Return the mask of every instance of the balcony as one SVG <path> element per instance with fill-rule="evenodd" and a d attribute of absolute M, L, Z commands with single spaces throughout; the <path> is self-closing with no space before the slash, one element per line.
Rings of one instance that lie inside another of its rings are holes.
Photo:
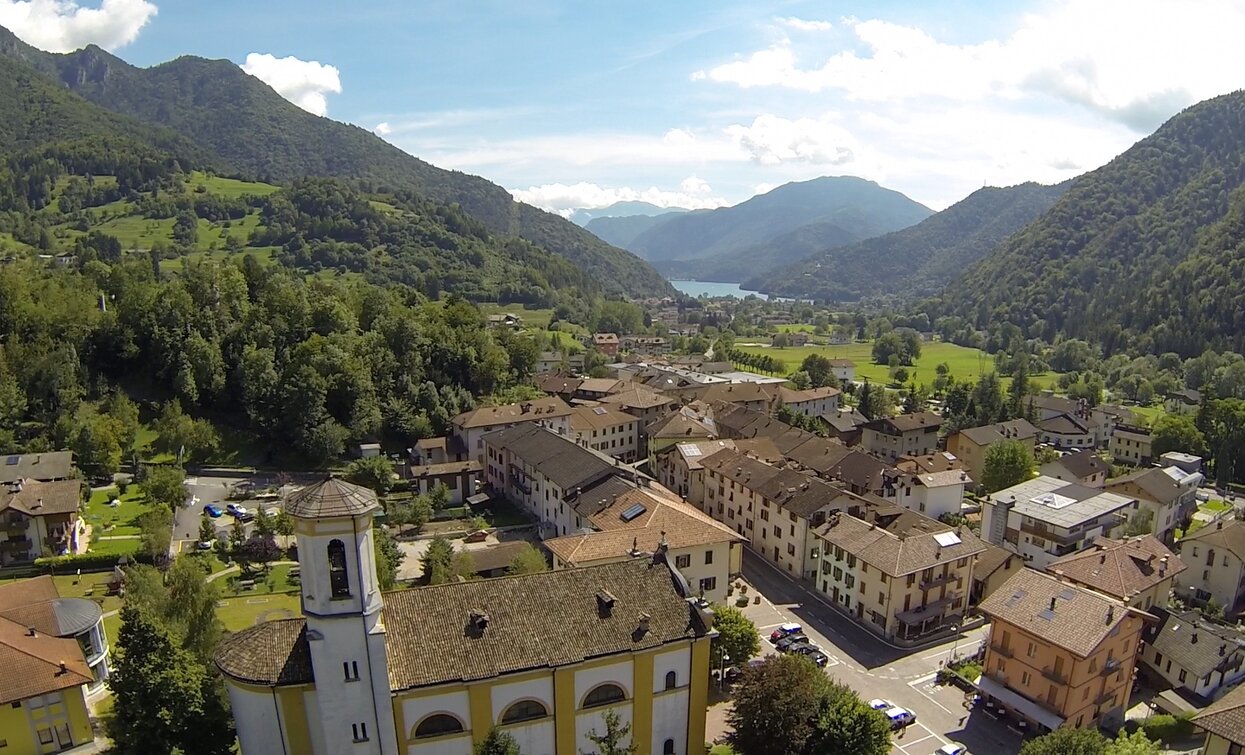
<path fill-rule="evenodd" d="M 1062 685 L 1067 684 L 1068 678 L 1063 672 L 1052 669 L 1050 667 L 1042 669 L 1041 674 L 1043 677 L 1052 682 Z"/>
<path fill-rule="evenodd" d="M 1099 672 L 1099 676 L 1107 676 L 1119 670 L 1121 665 L 1118 660 L 1113 658 L 1107 660 Z"/>
<path fill-rule="evenodd" d="M 926 590 L 934 588 L 944 584 L 956 581 L 958 578 L 958 574 L 949 570 L 947 574 L 933 577 L 929 579 L 924 579 L 920 580 L 919 585 L 922 590 Z"/>
<path fill-rule="evenodd" d="M 1000 643 L 991 643 L 989 647 L 991 651 L 999 654 L 1007 658 L 1014 658 L 1014 653 L 1010 648 Z"/>

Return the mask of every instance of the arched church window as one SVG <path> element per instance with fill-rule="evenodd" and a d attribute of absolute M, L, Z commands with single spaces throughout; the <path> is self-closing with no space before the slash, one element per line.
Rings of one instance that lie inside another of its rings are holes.
<path fill-rule="evenodd" d="M 329 543 L 327 550 L 328 554 L 330 583 L 332 597 L 350 597 L 350 590 L 346 559 L 345 547 L 342 541 L 335 539 Z"/>

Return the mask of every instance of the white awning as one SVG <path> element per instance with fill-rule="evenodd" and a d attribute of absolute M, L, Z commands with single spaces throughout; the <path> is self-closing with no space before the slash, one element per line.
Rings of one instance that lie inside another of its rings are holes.
<path fill-rule="evenodd" d="M 1051 730 L 1055 730 L 1064 724 L 1065 720 L 1053 712 L 1009 689 L 990 677 L 983 674 L 976 682 L 982 692 L 998 700 L 1008 707 L 1013 709 L 1023 716 Z"/>

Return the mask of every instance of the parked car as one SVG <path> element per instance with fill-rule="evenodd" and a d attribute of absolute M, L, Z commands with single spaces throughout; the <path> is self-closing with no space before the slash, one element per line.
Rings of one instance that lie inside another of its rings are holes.
<path fill-rule="evenodd" d="M 882 710 L 884 711 L 896 707 L 893 702 L 883 699 L 871 699 L 868 704 L 873 710 Z"/>
<path fill-rule="evenodd" d="M 203 513 L 212 518 L 218 518 L 222 516 L 222 512 L 220 508 L 212 504 L 204 505 Z"/>
<path fill-rule="evenodd" d="M 787 636 L 793 634 L 802 633 L 802 627 L 797 623 L 784 623 L 774 630 L 770 636 L 770 641 L 775 643 Z"/>
<path fill-rule="evenodd" d="M 235 517 L 240 517 L 246 515 L 248 512 L 244 506 L 234 503 L 229 503 L 226 508 L 228 513 Z"/>
<path fill-rule="evenodd" d="M 934 751 L 933 755 L 967 755 L 968 751 L 966 746 L 962 744 L 954 742 L 946 744 Z"/>
<path fill-rule="evenodd" d="M 196 545 L 197 549 L 203 551 L 207 551 L 213 549 L 213 542 L 209 541 L 198 541 Z"/>
<path fill-rule="evenodd" d="M 889 721 L 892 730 L 904 728 L 916 722 L 916 715 L 908 709 L 897 706 L 886 710 L 885 709 L 884 714 Z"/>
<path fill-rule="evenodd" d="M 735 666 L 728 667 L 725 672 L 725 678 L 727 682 L 733 682 L 742 676 L 746 669 L 752 669 L 764 664 L 766 659 L 759 658 L 748 661 L 743 667 Z"/>
<path fill-rule="evenodd" d="M 779 640 L 775 646 L 778 651 L 783 653 L 788 652 L 794 646 L 801 643 L 806 643 L 809 641 L 807 636 L 801 633 L 789 635 Z"/>
<path fill-rule="evenodd" d="M 798 645 L 792 650 L 793 654 L 798 654 L 806 656 L 811 660 L 819 667 L 824 667 L 827 665 L 829 658 L 820 648 L 813 644 L 806 644 Z"/>

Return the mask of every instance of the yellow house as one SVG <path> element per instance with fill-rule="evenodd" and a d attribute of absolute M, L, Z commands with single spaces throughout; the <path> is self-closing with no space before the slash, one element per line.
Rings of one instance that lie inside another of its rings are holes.
<path fill-rule="evenodd" d="M 74 639 L 49 636 L 11 620 L 0 618 L 0 697 L 0 751 L 8 755 L 42 755 L 60 752 L 94 741 L 84 693 L 84 685 L 92 683 L 92 677 L 78 642 Z"/>
<path fill-rule="evenodd" d="M 467 755 L 494 725 L 512 735 L 526 755 L 574 755 L 593 746 L 587 735 L 604 732 L 604 712 L 613 711 L 631 727 L 630 739 L 641 753 L 683 754 L 703 752 L 708 685 L 712 612 L 692 596 L 686 582 L 661 554 L 604 565 L 382 593 L 377 589 L 370 520 L 379 503 L 372 492 L 331 478 L 289 496 L 283 508 L 295 520 L 302 571 L 303 618 L 270 621 L 235 634 L 222 643 L 215 660 L 224 675 L 243 752 L 248 755 L 366 753 L 370 755 Z"/>
<path fill-rule="evenodd" d="M 1206 755 L 1238 755 L 1245 751 L 1245 685 L 1237 688 L 1193 717 L 1195 726 L 1208 734 L 1202 752 Z"/>

